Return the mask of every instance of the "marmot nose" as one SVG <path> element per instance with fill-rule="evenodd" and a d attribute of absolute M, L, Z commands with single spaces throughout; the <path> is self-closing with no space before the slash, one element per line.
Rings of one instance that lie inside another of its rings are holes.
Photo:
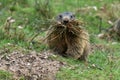
<path fill-rule="evenodd" d="M 70 21 L 68 20 L 63 20 L 63 23 L 66 24 Z"/>

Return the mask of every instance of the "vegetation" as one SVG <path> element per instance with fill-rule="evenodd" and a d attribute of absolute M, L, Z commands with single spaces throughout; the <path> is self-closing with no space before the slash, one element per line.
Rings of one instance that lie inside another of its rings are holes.
<path fill-rule="evenodd" d="M 10 73 L 6 71 L 0 70 L 0 79 L 3 80 L 9 80 L 7 79 L 12 80 L 12 74 L 10 74 Z"/>
<path fill-rule="evenodd" d="M 115 39 L 114 42 L 103 40 L 98 39 L 97 36 L 99 33 L 99 26 L 101 25 L 102 28 L 107 28 L 111 26 L 112 25 L 108 23 L 110 22 L 114 22 L 118 18 L 120 17 L 120 1 L 118 0 L 93 0 L 95 1 L 87 0 L 0 0 L 0 50 L 0 54 L 4 54 L 9 53 L 17 49 L 17 50 L 21 50 L 26 53 L 26 52 L 30 50 L 34 50 L 39 52 L 43 50 L 47 50 L 47 46 L 43 43 L 43 39 L 48 28 L 54 17 L 58 14 L 62 12 L 69 11 L 74 12 L 79 20 L 83 21 L 84 25 L 84 26 L 88 31 L 90 35 L 90 40 L 91 44 L 95 44 L 96 46 L 93 45 L 94 51 L 93 50 L 88 58 L 89 63 L 86 67 L 83 62 L 77 61 L 69 58 L 57 57 L 57 60 L 62 61 L 67 63 L 68 65 L 62 68 L 61 69 L 56 76 L 57 80 L 119 80 L 120 78 L 120 57 L 119 53 L 120 49 L 119 50 L 120 43 L 114 44 L 116 43 Z M 0 74 L 0 79 L 3 80 L 10 80 L 12 75 L 8 72 L 2 71 L 1 69 Z M 102 24 L 100 23 L 100 19 L 102 19 Z"/>

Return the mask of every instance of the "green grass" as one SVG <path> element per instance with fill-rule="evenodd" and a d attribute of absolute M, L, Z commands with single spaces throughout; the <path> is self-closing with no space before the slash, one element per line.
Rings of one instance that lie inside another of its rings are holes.
<path fill-rule="evenodd" d="M 77 18 L 81 20 L 85 23 L 85 27 L 88 31 L 90 35 L 90 42 L 93 43 L 98 44 L 109 45 L 111 51 L 108 50 L 102 51 L 99 49 L 95 50 L 95 52 L 90 54 L 88 58 L 89 62 L 88 66 L 85 66 L 84 63 L 76 60 L 63 58 L 64 57 L 58 57 L 57 60 L 63 61 L 67 63 L 68 65 L 64 67 L 58 72 L 56 76 L 57 80 L 119 80 L 120 78 L 120 57 L 119 53 L 120 49 L 119 50 L 120 43 L 112 45 L 112 44 L 104 40 L 101 40 L 96 37 L 99 32 L 98 26 L 100 25 L 99 19 L 97 17 L 101 7 L 105 5 L 107 6 L 107 10 L 111 11 L 110 7 L 109 6 L 114 3 L 119 3 L 120 1 L 118 0 L 68 0 L 50 0 L 49 5 L 45 6 L 44 0 L 40 0 L 43 2 L 39 4 L 43 5 L 41 9 L 41 5 L 35 5 L 35 0 L 14 0 L 16 1 L 10 0 L 0 0 L 1 5 L 0 6 L 1 11 L 0 12 L 0 49 L 3 50 L 5 49 L 3 48 L 7 48 L 12 51 L 16 49 L 21 50 L 19 49 L 34 50 L 39 51 L 47 49 L 46 45 L 42 44 L 41 43 L 42 40 L 38 39 L 45 36 L 43 29 L 47 30 L 50 24 L 51 19 L 56 15 L 62 12 L 69 11 L 76 13 Z M 3 31 L 3 30 L 5 26 L 6 19 L 11 16 L 15 19 L 15 21 L 10 28 L 10 35 Z M 106 28 L 110 26 L 111 25 L 107 23 L 108 20 L 115 21 L 113 20 L 117 18 L 113 15 L 107 15 L 107 18 L 106 16 L 101 19 L 103 19 L 102 28 Z M 8 72 L 0 71 L 0 79 L 4 79 L 2 80 L 9 79 L 11 75 Z M 96 6 L 98 10 L 97 11 L 93 10 L 95 9 L 87 10 L 87 7 L 94 7 Z M 39 35 L 32 40 L 31 39 L 36 33 L 40 33 Z M 85 10 L 81 12 L 79 12 L 80 7 L 81 8 L 85 8 Z M 8 46 L 9 43 L 17 46 Z M 22 26 L 24 28 L 22 29 L 18 28 L 18 26 Z M 16 32 L 15 31 L 14 29 L 16 29 L 17 34 L 13 34 Z M 100 14 L 104 16 L 104 13 Z M 21 34 L 26 36 L 21 36 Z M 9 36 L 12 35 L 13 37 Z"/>
<path fill-rule="evenodd" d="M 96 51 L 90 55 L 88 59 L 89 61 L 88 65 L 87 66 L 83 64 L 85 63 L 81 62 L 75 60 L 75 61 L 70 59 L 66 59 L 63 61 L 66 61 L 69 65 L 69 66 L 62 68 L 57 75 L 57 80 L 118 80 L 120 79 L 119 75 L 120 69 L 119 71 L 119 66 L 120 56 L 117 56 L 115 55 L 120 53 L 118 51 L 120 50 L 116 50 L 114 54 L 113 53 L 109 53 L 100 51 Z"/>
<path fill-rule="evenodd" d="M 12 80 L 12 74 L 7 71 L 1 70 L 0 71 L 0 80 Z"/>

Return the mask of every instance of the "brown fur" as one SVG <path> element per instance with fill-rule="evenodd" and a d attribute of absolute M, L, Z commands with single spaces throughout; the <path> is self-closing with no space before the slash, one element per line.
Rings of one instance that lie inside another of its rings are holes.
<path fill-rule="evenodd" d="M 48 45 L 50 48 L 51 49 L 55 52 L 64 56 L 67 56 L 72 57 L 76 59 L 85 60 L 87 59 L 87 56 L 89 52 L 89 36 L 87 32 L 79 25 L 81 25 L 79 21 L 75 20 L 70 21 L 67 25 L 64 25 L 58 22 L 56 22 L 52 25 L 48 31 L 48 35 L 47 39 Z"/>

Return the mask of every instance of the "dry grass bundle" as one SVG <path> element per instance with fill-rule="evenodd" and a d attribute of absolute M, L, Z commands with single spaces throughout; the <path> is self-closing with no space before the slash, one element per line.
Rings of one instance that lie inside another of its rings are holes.
<path fill-rule="evenodd" d="M 75 59 L 86 60 L 89 50 L 89 36 L 87 32 L 80 26 L 81 24 L 82 23 L 77 20 L 71 20 L 70 22 L 65 25 L 58 21 L 56 22 L 49 28 L 48 33 L 47 41 L 50 48 L 51 49 L 55 52 L 62 55 L 63 56 L 69 56 L 75 58 Z"/>

